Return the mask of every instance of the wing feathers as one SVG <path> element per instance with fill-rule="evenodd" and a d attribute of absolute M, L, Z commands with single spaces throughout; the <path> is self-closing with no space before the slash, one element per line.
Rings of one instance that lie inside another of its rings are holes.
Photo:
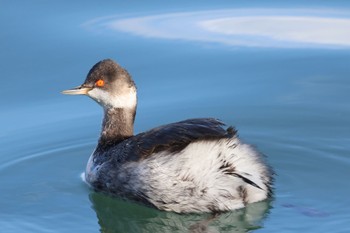
<path fill-rule="evenodd" d="M 199 119 L 191 119 L 166 125 L 158 127 L 146 132 L 137 135 L 132 138 L 134 147 L 133 151 L 139 155 L 135 157 L 145 158 L 151 155 L 151 154 L 163 151 L 167 151 L 171 153 L 177 152 L 183 150 L 186 146 L 192 142 L 202 140 L 215 140 L 223 138 L 233 137 L 236 133 L 236 131 L 233 127 L 229 127 L 226 131 L 223 127 L 226 125 L 217 119 L 209 118 L 203 118 Z"/>

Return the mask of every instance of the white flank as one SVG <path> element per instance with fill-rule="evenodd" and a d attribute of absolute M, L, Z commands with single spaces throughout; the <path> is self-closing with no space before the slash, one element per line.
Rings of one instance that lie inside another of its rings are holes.
<path fill-rule="evenodd" d="M 244 207 L 246 203 L 250 203 L 260 201 L 267 197 L 268 189 L 265 184 L 269 177 L 263 177 L 266 172 L 266 167 L 262 162 L 258 153 L 248 145 L 241 143 L 237 137 L 233 139 L 224 139 L 217 141 L 206 141 L 193 143 L 186 147 L 181 153 L 174 155 L 167 155 L 163 152 L 152 156 L 142 161 L 134 164 L 134 170 L 143 182 L 152 188 L 147 194 L 151 202 L 160 209 L 178 212 L 191 212 L 195 211 L 202 212 L 212 211 L 211 207 L 222 211 L 236 209 Z M 260 189 L 244 182 L 242 179 L 234 175 L 225 174 L 222 168 L 224 161 L 232 165 L 234 172 L 243 176 L 254 182 Z M 241 188 L 246 190 L 246 195 L 242 197 Z"/>

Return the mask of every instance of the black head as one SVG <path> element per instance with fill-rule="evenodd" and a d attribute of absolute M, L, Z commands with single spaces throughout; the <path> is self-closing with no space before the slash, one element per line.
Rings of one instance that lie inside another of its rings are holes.
<path fill-rule="evenodd" d="M 64 94 L 70 94 L 74 95 L 81 94 L 86 95 L 90 97 L 96 101 L 105 108 L 136 108 L 137 101 L 136 92 L 136 87 L 131 77 L 127 71 L 111 59 L 107 59 L 99 62 L 94 65 L 89 72 L 84 83 L 80 86 L 76 88 L 68 90 L 61 92 Z"/>

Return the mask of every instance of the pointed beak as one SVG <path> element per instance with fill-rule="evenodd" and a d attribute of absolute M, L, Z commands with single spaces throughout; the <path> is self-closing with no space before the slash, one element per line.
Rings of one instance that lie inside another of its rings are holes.
<path fill-rule="evenodd" d="M 62 94 L 73 95 L 87 95 L 89 91 L 93 89 L 92 87 L 80 86 L 77 87 L 72 89 L 65 90 L 61 92 Z"/>

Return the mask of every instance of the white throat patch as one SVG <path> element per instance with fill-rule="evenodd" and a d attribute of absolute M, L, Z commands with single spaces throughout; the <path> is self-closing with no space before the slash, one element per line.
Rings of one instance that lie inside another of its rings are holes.
<path fill-rule="evenodd" d="M 114 95 L 112 95 L 106 91 L 102 89 L 99 88 L 95 88 L 88 92 L 88 96 L 92 98 L 104 107 L 125 108 L 130 108 L 128 109 L 134 108 L 136 107 L 137 101 L 136 89 L 134 88 L 130 88 L 130 90 L 120 94 Z"/>

